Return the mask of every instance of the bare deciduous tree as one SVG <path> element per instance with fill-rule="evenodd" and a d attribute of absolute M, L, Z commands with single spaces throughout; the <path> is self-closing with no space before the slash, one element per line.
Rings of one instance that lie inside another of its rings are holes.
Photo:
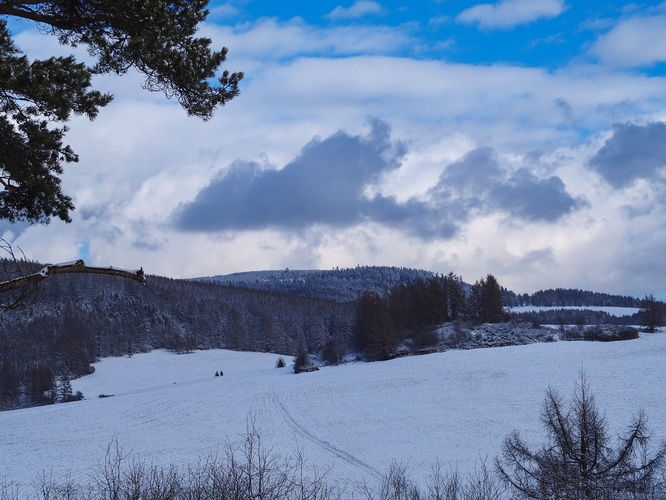
<path fill-rule="evenodd" d="M 625 435 L 619 437 L 615 446 L 611 443 L 604 418 L 599 414 L 585 375 L 581 375 L 571 402 L 567 407 L 559 394 L 550 388 L 547 392 L 542 414 L 542 420 L 548 441 L 538 450 L 531 450 L 515 430 L 504 441 L 501 458 L 496 459 L 496 468 L 500 476 L 517 494 L 519 498 L 607 499 L 628 498 L 663 498 L 664 485 L 659 483 L 658 473 L 663 467 L 666 454 L 666 445 L 662 443 L 650 456 L 649 441 L 645 415 L 641 412 L 634 418 Z"/>

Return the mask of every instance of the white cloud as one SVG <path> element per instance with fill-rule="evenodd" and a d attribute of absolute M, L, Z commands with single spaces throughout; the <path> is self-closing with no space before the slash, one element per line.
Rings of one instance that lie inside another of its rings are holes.
<path fill-rule="evenodd" d="M 310 25 L 297 18 L 285 22 L 272 18 L 265 18 L 255 22 L 232 27 L 207 25 L 201 33 L 229 49 L 229 64 L 237 65 L 252 77 L 256 65 L 260 66 L 269 61 L 277 61 L 306 56 L 344 56 L 364 54 L 393 54 L 413 46 L 415 42 L 406 27 L 370 26 L 336 26 L 329 28 L 323 28 Z"/>
<path fill-rule="evenodd" d="M 209 19 L 214 20 L 231 18 L 238 15 L 241 11 L 238 7 L 228 3 L 227 4 L 217 5 L 209 9 Z"/>
<path fill-rule="evenodd" d="M 369 15 L 381 13 L 382 9 L 380 4 L 371 0 L 356 0 L 349 8 L 345 8 L 339 5 L 334 8 L 326 17 L 334 20 L 343 19 L 353 19 L 363 17 Z"/>
<path fill-rule="evenodd" d="M 494 4 L 479 4 L 465 10 L 456 17 L 458 21 L 464 23 L 478 23 L 481 29 L 508 29 L 523 24 L 529 23 L 541 18 L 550 18 L 559 16 L 566 9 L 563 0 L 501 0 Z"/>
<path fill-rule="evenodd" d="M 592 47 L 590 53 L 598 58 L 605 64 L 623 67 L 638 67 L 647 66 L 666 61 L 666 15 L 646 17 L 636 17 L 623 20 L 607 33 L 600 37 Z"/>

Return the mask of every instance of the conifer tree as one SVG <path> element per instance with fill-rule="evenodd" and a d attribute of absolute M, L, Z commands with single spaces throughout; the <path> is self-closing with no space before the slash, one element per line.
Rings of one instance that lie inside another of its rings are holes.
<path fill-rule="evenodd" d="M 384 299 L 375 292 L 366 292 L 359 298 L 355 319 L 355 338 L 357 348 L 368 353 L 372 357 L 380 360 L 389 358 L 394 352 L 397 342 L 396 330 L 389 314 L 389 309 Z"/>
<path fill-rule="evenodd" d="M 658 326 L 663 326 L 664 322 L 662 304 L 661 302 L 656 300 L 654 296 L 651 294 L 646 296 L 641 302 L 641 309 L 639 312 L 641 323 L 648 332 L 655 332 Z"/>
<path fill-rule="evenodd" d="M 46 223 L 54 216 L 69 223 L 73 204 L 71 198 L 62 192 L 60 177 L 64 164 L 78 161 L 78 155 L 63 141 L 71 115 L 82 115 L 94 120 L 101 108 L 111 103 L 112 96 L 90 88 L 93 75 L 106 73 L 125 74 L 133 67 L 145 75 L 144 88 L 176 98 L 189 115 L 210 119 L 215 109 L 237 96 L 242 73 L 216 72 L 226 59 L 227 49 L 211 50 L 211 39 L 195 37 L 198 27 L 207 17 L 207 0 L 121 0 L 107 1 L 81 0 L 54 0 L 48 1 L 14 0 L 0 2 L 0 188 L 0 219 Z M 9 16 L 35 22 L 43 33 L 55 35 L 61 44 L 73 46 L 85 45 L 95 61 L 90 67 L 71 56 L 29 61 L 13 41 L 7 22 Z"/>

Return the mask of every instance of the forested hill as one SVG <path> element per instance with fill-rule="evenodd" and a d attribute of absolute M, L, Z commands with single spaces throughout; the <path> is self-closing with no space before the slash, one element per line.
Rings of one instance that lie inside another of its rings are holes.
<path fill-rule="evenodd" d="M 610 306 L 615 307 L 629 307 L 634 308 L 641 307 L 641 299 L 634 297 L 574 289 L 557 288 L 553 289 L 540 290 L 531 294 L 516 294 L 512 292 L 505 293 L 505 305 L 510 307 L 521 306 L 569 307 L 593 306 L 598 307 Z"/>
<path fill-rule="evenodd" d="M 249 351 L 267 351 L 291 355 L 301 346 L 314 350 L 331 339 L 345 347 L 351 336 L 355 309 L 353 303 L 344 303 L 207 283 L 148 276 L 146 286 L 123 278 L 99 275 L 70 274 L 50 276 L 43 284 L 43 292 L 36 303 L 16 310 L 0 311 L 0 409 L 28 404 L 28 400 L 39 403 L 45 393 L 53 397 L 53 380 L 61 376 L 74 377 L 87 373 L 92 363 L 103 357 L 125 355 L 157 348 L 168 348 L 180 353 L 197 349 L 220 348 Z"/>
<path fill-rule="evenodd" d="M 242 272 L 233 274 L 194 278 L 193 281 L 208 282 L 245 288 L 344 302 L 355 301 L 364 291 L 372 291 L 384 297 L 396 284 L 407 284 L 433 277 L 435 273 L 430 271 L 400 267 L 374 266 L 359 266 L 355 268 L 325 270 L 275 270 Z M 527 306 L 570 307 L 590 306 L 641 307 L 641 298 L 576 289 L 555 288 L 542 290 L 529 294 L 503 289 L 503 299 L 506 307 Z M 464 290 L 469 293 L 472 282 L 463 283 Z"/>
<path fill-rule="evenodd" d="M 339 357 L 358 347 L 356 321 L 359 309 L 357 299 L 365 295 L 366 303 L 386 309 L 377 318 L 389 319 L 418 347 L 435 326 L 450 319 L 479 320 L 474 304 L 483 306 L 483 294 L 475 297 L 474 288 L 466 285 L 454 274 L 437 277 L 432 272 L 394 267 L 360 267 L 353 269 L 322 271 L 264 271 L 190 280 L 180 280 L 148 275 L 146 285 L 118 277 L 86 274 L 53 275 L 46 280 L 36 302 L 15 310 L 0 311 L 0 409 L 55 401 L 55 387 L 67 387 L 62 380 L 88 373 L 92 363 L 103 357 L 125 355 L 157 348 L 186 352 L 196 349 L 223 348 L 248 351 L 268 351 L 291 355 L 303 348 L 310 353 L 332 352 Z M 500 305 L 535 304 L 538 297 L 553 296 L 545 305 L 560 306 L 597 305 L 597 299 L 608 305 L 637 305 L 619 302 L 620 298 L 586 292 L 561 290 L 541 292 L 527 297 L 503 289 Z M 448 290 L 447 285 L 459 284 L 462 299 Z M 530 313 L 530 322 L 547 323 L 536 313 Z M 608 318 L 584 320 L 585 324 L 608 322 Z M 457 315 L 453 313 L 454 305 L 459 308 Z"/>
<path fill-rule="evenodd" d="M 197 278 L 193 280 L 281 293 L 341 302 L 355 301 L 363 292 L 371 291 L 383 296 L 397 284 L 408 284 L 434 276 L 434 272 L 398 267 L 376 266 L 359 266 L 355 268 L 325 270 L 282 270 L 243 272 L 225 275 Z"/>

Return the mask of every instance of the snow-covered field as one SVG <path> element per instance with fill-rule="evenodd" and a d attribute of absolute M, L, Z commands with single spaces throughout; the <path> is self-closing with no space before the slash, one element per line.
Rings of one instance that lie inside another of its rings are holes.
<path fill-rule="evenodd" d="M 374 363 L 353 363 L 297 375 L 289 368 L 275 368 L 278 355 L 217 350 L 181 355 L 160 351 L 98 362 L 95 374 L 73 382 L 73 389 L 83 391 L 84 401 L 0 413 L 0 481 L 22 483 L 24 492 L 42 471 L 57 478 L 67 473 L 81 483 L 104 458 L 105 450 L 114 439 L 129 454 L 150 464 L 191 464 L 223 452 L 228 443 L 240 440 L 252 419 L 265 444 L 285 455 L 301 449 L 307 461 L 320 469 L 332 468 L 327 479 L 338 484 L 374 484 L 394 458 L 406 463 L 414 479 L 421 482 L 437 459 L 464 473 L 472 471 L 481 459 L 492 460 L 498 453 L 504 436 L 516 427 L 529 442 L 541 443 L 540 411 L 546 388 L 555 387 L 568 398 L 575 386 L 580 371 L 585 370 L 596 399 L 614 434 L 622 431 L 639 407 L 645 410 L 655 439 L 666 439 L 666 333 L 644 334 L 637 340 L 609 343 L 565 342 L 447 352 Z M 99 394 L 115 395 L 98 399 Z M 213 376 L 222 369 L 223 377 Z"/>

